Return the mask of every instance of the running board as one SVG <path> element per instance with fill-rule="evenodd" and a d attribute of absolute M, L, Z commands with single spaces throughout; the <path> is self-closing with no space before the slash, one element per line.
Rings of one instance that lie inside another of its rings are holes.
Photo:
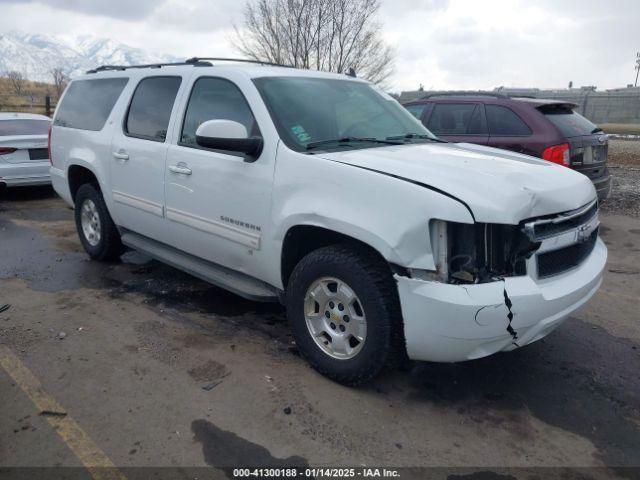
<path fill-rule="evenodd" d="M 129 231 L 123 231 L 121 238 L 123 244 L 171 266 L 219 287 L 230 291 L 240 296 L 253 301 L 268 302 L 278 301 L 278 290 L 271 286 L 259 280 L 247 275 L 194 256 L 157 241 Z"/>

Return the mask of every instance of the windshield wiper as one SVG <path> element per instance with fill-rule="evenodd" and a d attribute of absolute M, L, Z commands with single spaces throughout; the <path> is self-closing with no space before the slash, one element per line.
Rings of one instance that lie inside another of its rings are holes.
<path fill-rule="evenodd" d="M 424 134 L 411 133 L 407 133 L 407 134 L 395 136 L 386 137 L 387 140 L 392 140 L 415 139 L 421 139 L 442 143 L 450 143 L 445 140 L 435 137 Z"/>
<path fill-rule="evenodd" d="M 346 144 L 359 142 L 374 143 L 386 144 L 391 145 L 400 145 L 404 142 L 393 141 L 392 139 L 384 139 L 357 137 L 342 137 L 344 138 L 322 140 L 308 143 L 305 148 L 308 150 L 313 149 L 322 146 L 332 144 Z"/>

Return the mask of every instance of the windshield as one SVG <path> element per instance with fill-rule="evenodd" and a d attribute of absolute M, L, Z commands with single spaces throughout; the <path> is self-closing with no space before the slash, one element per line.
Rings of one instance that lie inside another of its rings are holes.
<path fill-rule="evenodd" d="M 47 135 L 50 122 L 49 120 L 12 119 L 14 120 L 0 120 L 0 136 L 39 135 Z"/>
<path fill-rule="evenodd" d="M 406 142 L 428 141 L 436 139 L 427 129 L 394 99 L 377 87 L 363 82 L 347 80 L 299 77 L 265 77 L 253 80 L 269 111 L 281 138 L 292 150 L 303 151 L 319 145 L 324 149 L 340 149 L 369 148 L 405 142 L 387 141 L 392 137 L 406 139 Z"/>

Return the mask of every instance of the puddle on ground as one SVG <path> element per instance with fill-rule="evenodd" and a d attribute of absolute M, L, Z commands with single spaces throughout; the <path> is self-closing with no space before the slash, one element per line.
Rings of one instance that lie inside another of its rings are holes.
<path fill-rule="evenodd" d="M 81 288 L 106 289 L 114 297 L 129 293 L 136 293 L 145 296 L 148 303 L 153 306 L 162 304 L 188 311 L 218 315 L 227 317 L 244 315 L 248 313 L 267 314 L 269 323 L 282 322 L 284 309 L 278 304 L 253 302 L 216 287 L 171 267 L 163 264 L 135 251 L 126 252 L 120 261 L 108 263 L 92 261 L 84 251 L 58 250 L 54 241 L 32 228 L 0 217 L 0 230 L 3 240 L 0 244 L 0 258 L 4 259 L 0 267 L 0 278 L 21 277 L 34 290 L 52 292 Z"/>
<path fill-rule="evenodd" d="M 228 478 L 233 479 L 233 470 L 239 465 L 248 467 L 253 466 L 263 468 L 277 468 L 298 467 L 305 468 L 309 465 L 305 458 L 298 456 L 291 456 L 283 459 L 272 456 L 268 449 L 241 437 L 232 432 L 223 430 L 207 420 L 194 420 L 191 425 L 195 440 L 201 443 L 205 461 L 209 465 L 222 470 Z"/>

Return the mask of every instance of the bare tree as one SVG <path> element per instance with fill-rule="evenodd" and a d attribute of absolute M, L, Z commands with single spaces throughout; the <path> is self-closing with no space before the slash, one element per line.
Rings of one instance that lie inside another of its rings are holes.
<path fill-rule="evenodd" d="M 393 50 L 382 40 L 380 24 L 374 20 L 379 8 L 379 0 L 248 0 L 245 9 L 244 28 L 235 28 L 234 43 L 237 50 L 248 57 L 257 60 L 286 64 L 298 67 L 345 73 L 352 69 L 361 76 L 375 83 L 384 83 L 393 72 Z"/>
<path fill-rule="evenodd" d="M 56 67 L 51 70 L 50 72 L 53 78 L 55 88 L 57 97 L 59 99 L 66 87 L 69 81 L 69 77 L 65 74 L 62 68 Z"/>
<path fill-rule="evenodd" d="M 9 80 L 12 89 L 17 96 L 21 96 L 22 95 L 27 82 L 27 81 L 23 74 L 17 71 L 10 71 L 5 75 Z"/>

